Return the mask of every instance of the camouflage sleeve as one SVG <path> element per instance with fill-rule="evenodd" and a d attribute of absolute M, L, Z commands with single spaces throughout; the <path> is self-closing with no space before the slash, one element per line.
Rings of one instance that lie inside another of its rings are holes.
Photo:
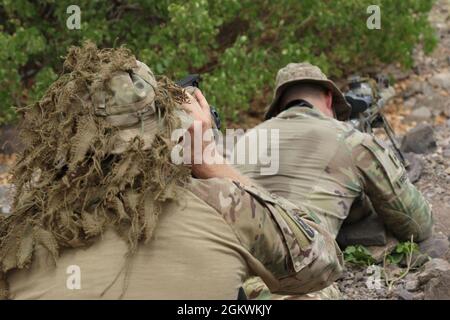
<path fill-rule="evenodd" d="M 255 187 L 245 187 L 237 183 L 232 183 L 228 180 L 220 179 L 219 185 L 213 184 L 217 191 L 217 198 L 209 196 L 205 201 L 217 209 L 231 228 L 244 249 L 242 253 L 247 262 L 252 274 L 261 277 L 273 293 L 286 294 L 301 294 L 322 289 L 336 280 L 343 268 L 342 254 L 334 240 L 327 232 L 309 219 L 305 213 L 283 199 L 275 197 Z"/>
<path fill-rule="evenodd" d="M 405 169 L 392 150 L 381 141 L 375 137 L 367 135 L 364 139 L 361 144 L 353 148 L 353 157 L 356 166 L 361 175 L 362 183 L 364 187 L 364 191 L 369 197 L 375 210 L 383 220 L 387 228 L 393 232 L 395 236 L 402 240 L 409 240 L 412 235 L 415 241 L 420 241 L 426 239 L 430 235 L 432 227 L 432 216 L 430 206 L 423 196 L 409 180 Z"/>

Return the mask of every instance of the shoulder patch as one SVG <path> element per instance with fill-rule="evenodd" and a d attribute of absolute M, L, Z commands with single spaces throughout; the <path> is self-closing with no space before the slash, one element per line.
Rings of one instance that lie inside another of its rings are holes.
<path fill-rule="evenodd" d="M 383 142 L 378 138 L 372 137 L 372 139 L 366 139 L 362 142 L 362 146 L 372 154 L 377 160 L 382 169 L 387 176 L 391 185 L 394 190 L 399 190 L 407 178 L 406 171 L 400 161 L 395 155 L 391 149 Z"/>

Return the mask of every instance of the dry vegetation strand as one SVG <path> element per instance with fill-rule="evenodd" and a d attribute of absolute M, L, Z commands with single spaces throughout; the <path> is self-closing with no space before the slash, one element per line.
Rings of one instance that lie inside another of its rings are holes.
<path fill-rule="evenodd" d="M 28 267 L 37 246 L 45 247 L 56 260 L 59 252 L 64 247 L 74 248 L 89 245 L 108 227 L 114 228 L 129 245 L 129 256 L 135 252 L 139 241 L 150 241 L 163 202 L 176 198 L 175 187 L 188 181 L 190 174 L 189 169 L 170 163 L 170 151 L 172 146 L 170 132 L 180 124 L 175 112 L 185 97 L 183 91 L 166 78 L 159 78 L 155 104 L 161 125 L 149 151 L 142 149 L 143 143 L 139 138 L 135 138 L 124 153 L 116 155 L 110 154 L 117 135 L 117 129 L 108 125 L 102 117 L 95 116 L 90 97 L 92 93 L 101 90 L 109 94 L 106 83 L 118 71 L 129 71 L 136 66 L 136 58 L 126 48 L 98 50 L 91 42 L 79 47 L 71 47 L 64 63 L 64 72 L 50 87 L 40 101 L 21 110 L 22 117 L 21 134 L 25 147 L 24 152 L 20 154 L 13 170 L 13 183 L 16 189 L 12 213 L 9 217 L 0 220 L 0 275 L 12 269 Z"/>

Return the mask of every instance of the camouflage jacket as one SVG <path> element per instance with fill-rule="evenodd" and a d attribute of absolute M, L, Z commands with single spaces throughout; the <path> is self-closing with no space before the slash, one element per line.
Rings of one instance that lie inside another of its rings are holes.
<path fill-rule="evenodd" d="M 279 130 L 279 151 L 278 173 L 270 175 L 260 175 L 262 165 L 259 161 L 255 164 L 243 163 L 237 165 L 238 169 L 269 191 L 284 197 L 308 211 L 318 223 L 327 228 L 329 232 L 336 236 L 344 220 L 355 221 L 362 218 L 351 206 L 368 196 L 374 208 L 385 224 L 399 239 L 408 239 L 412 236 L 419 241 L 428 237 L 431 231 L 432 219 L 430 206 L 419 191 L 409 181 L 406 170 L 390 149 L 374 136 L 362 133 L 349 124 L 324 116 L 319 110 L 302 107 L 293 107 L 254 128 L 259 137 L 261 129 Z M 237 144 L 245 143 L 248 149 L 248 132 Z M 276 154 L 273 149 L 269 153 Z"/>
<path fill-rule="evenodd" d="M 250 269 L 249 275 L 261 277 L 273 293 L 284 294 L 298 294 L 311 292 L 325 287 L 337 279 L 343 268 L 343 258 L 340 250 L 331 235 L 323 228 L 315 223 L 308 214 L 288 201 L 273 194 L 269 194 L 259 187 L 249 187 L 224 179 L 210 179 L 206 180 L 196 180 L 190 190 L 215 209 L 224 219 L 245 249 L 242 253 Z M 214 187 L 214 193 L 210 192 Z"/>
<path fill-rule="evenodd" d="M 204 180 L 193 179 L 187 187 L 177 191 L 177 201 L 168 201 L 163 207 L 151 241 L 139 243 L 137 251 L 131 258 L 127 258 L 127 244 L 111 229 L 107 230 L 88 248 L 73 248 L 61 250 L 56 266 L 45 248 L 38 247 L 34 261 L 28 269 L 13 270 L 6 275 L 10 299 L 116 299 L 120 297 L 127 299 L 237 299 L 238 290 L 249 276 L 260 276 L 273 292 L 283 294 L 300 294 L 322 289 L 332 283 L 339 275 L 343 267 L 342 255 L 332 236 L 308 217 L 305 212 L 279 197 L 274 197 L 254 187 L 244 187 L 229 180 L 216 178 Z M 0 294 L 5 284 L 0 277 Z M 123 271 L 126 265 L 131 266 L 128 272 Z"/>

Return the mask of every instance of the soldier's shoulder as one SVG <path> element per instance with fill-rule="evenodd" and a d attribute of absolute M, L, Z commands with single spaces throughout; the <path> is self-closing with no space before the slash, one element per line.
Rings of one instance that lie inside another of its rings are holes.
<path fill-rule="evenodd" d="M 236 186 L 235 185 L 232 180 L 225 178 L 219 178 L 215 177 L 217 178 L 201 179 L 192 178 L 190 183 L 185 187 L 196 194 L 201 195 L 201 197 L 206 197 L 217 194 L 219 192 L 224 192 L 228 193 L 233 191 Z"/>
<path fill-rule="evenodd" d="M 190 184 L 186 188 L 218 212 L 223 215 L 227 213 L 231 206 L 234 209 L 239 209 L 242 205 L 242 198 L 246 192 L 238 187 L 232 180 L 224 178 L 211 178 L 209 179 L 192 179 Z"/>
<path fill-rule="evenodd" d="M 372 140 L 372 136 L 370 134 L 364 133 L 360 131 L 355 128 L 349 123 L 336 120 L 333 120 L 333 122 L 336 127 L 338 131 L 338 134 L 347 147 L 351 150 L 361 145 L 363 142 Z"/>

